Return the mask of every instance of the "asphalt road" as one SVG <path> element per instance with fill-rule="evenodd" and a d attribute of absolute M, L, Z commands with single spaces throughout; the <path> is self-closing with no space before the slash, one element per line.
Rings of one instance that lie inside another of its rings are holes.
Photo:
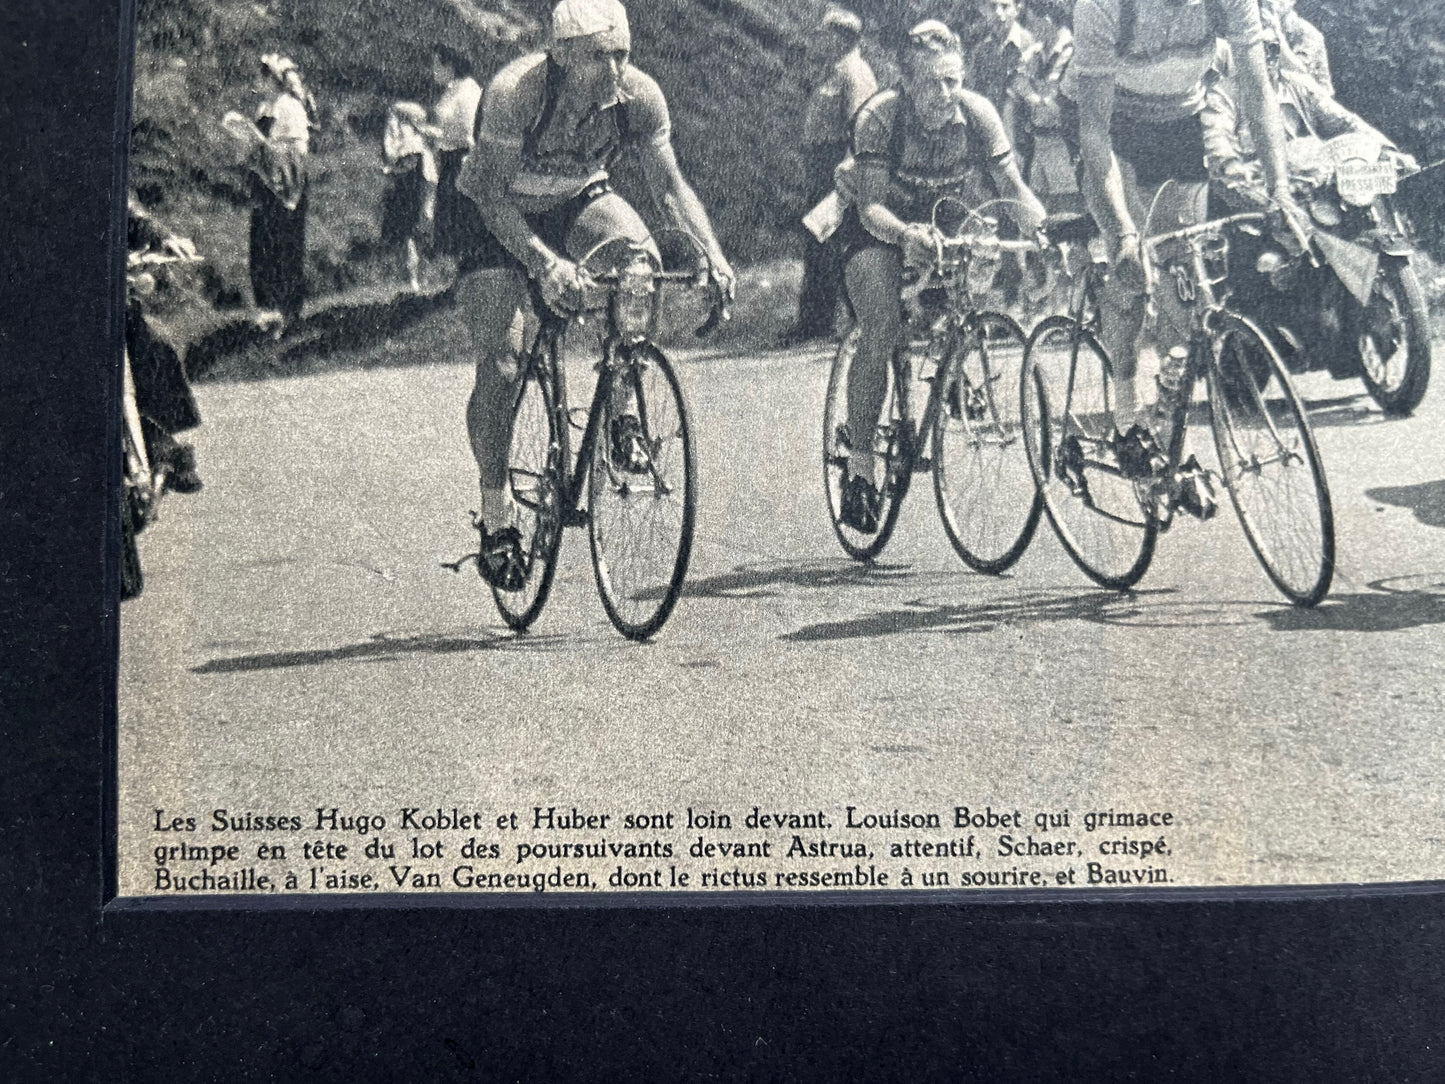
<path fill-rule="evenodd" d="M 310 830 L 318 807 L 396 815 L 401 806 L 527 810 L 535 806 L 641 812 L 769 809 L 939 810 L 970 809 L 1070 812 L 1075 836 L 1085 809 L 1171 810 L 1169 883 L 1202 885 L 1411 880 L 1445 877 L 1441 623 L 1445 621 L 1445 375 L 1413 419 L 1385 421 L 1354 382 L 1304 380 L 1333 491 L 1340 556 L 1332 594 L 1316 611 L 1289 608 L 1260 571 L 1227 505 L 1215 521 L 1173 527 L 1138 590 L 1125 596 L 1096 589 L 1071 564 L 1045 524 L 1014 571 L 998 579 L 970 573 L 949 549 L 925 478 L 912 491 L 893 541 L 876 567 L 852 564 L 834 542 L 822 497 L 818 448 L 827 352 L 692 356 L 680 364 L 698 439 L 701 499 L 689 585 L 671 621 L 652 645 L 628 644 L 607 623 L 593 584 L 585 532 L 568 532 L 551 604 L 528 636 L 507 633 L 478 577 L 439 567 L 468 550 L 475 481 L 461 421 L 470 371 L 399 345 L 373 350 L 365 367 L 310 376 L 200 386 L 205 426 L 194 435 L 206 486 L 196 497 L 171 496 L 141 541 L 148 588 L 122 608 L 120 714 L 122 890 L 144 893 L 151 884 L 156 811 L 206 817 L 213 808 L 302 814 Z M 1210 461 L 1206 433 L 1193 444 Z"/>

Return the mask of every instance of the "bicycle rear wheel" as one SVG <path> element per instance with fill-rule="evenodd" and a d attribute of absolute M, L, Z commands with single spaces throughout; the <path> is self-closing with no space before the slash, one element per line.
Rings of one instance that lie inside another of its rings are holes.
<path fill-rule="evenodd" d="M 696 467 L 687 409 L 679 381 L 668 359 L 652 344 L 644 342 L 627 349 L 616 368 L 611 371 L 611 388 L 599 398 L 600 419 L 589 472 L 590 538 L 595 575 L 603 606 L 616 629 L 631 640 L 644 640 L 656 633 L 668 619 L 679 597 L 689 563 L 696 511 Z"/>
<path fill-rule="evenodd" d="M 932 435 L 934 493 L 946 534 L 962 561 L 981 573 L 999 574 L 1013 565 L 1029 545 L 1041 516 L 1042 502 L 1032 476 L 1023 443 L 1018 388 L 1026 342 L 1017 322 L 1000 313 L 979 313 L 974 327 L 953 339 L 943 357 L 934 384 L 938 403 Z"/>
<path fill-rule="evenodd" d="M 1294 605 L 1313 606 L 1324 597 L 1332 580 L 1335 552 L 1332 506 L 1321 460 L 1305 410 L 1274 348 L 1249 320 L 1226 314 L 1207 376 L 1212 428 L 1224 480 L 1249 543 L 1271 581 Z"/>
<path fill-rule="evenodd" d="M 837 537 L 844 551 L 855 560 L 871 561 L 881 553 L 893 533 L 912 475 L 912 456 L 907 444 L 907 429 L 901 418 L 895 369 L 888 365 L 888 390 L 881 418 L 888 419 L 873 426 L 872 438 L 876 455 L 882 461 L 884 480 L 879 492 L 878 529 L 873 535 L 860 532 L 841 522 L 841 512 L 844 486 L 848 480 L 849 453 L 853 440 L 849 426 L 847 396 L 849 376 L 857 350 L 859 332 L 855 327 L 841 339 L 832 367 L 824 405 L 823 438 L 824 487 L 830 516 Z"/>
<path fill-rule="evenodd" d="M 1020 391 L 1024 440 L 1028 461 L 1045 510 L 1063 547 L 1078 567 L 1099 585 L 1120 591 L 1139 582 L 1152 560 L 1158 529 L 1157 521 L 1143 510 L 1134 482 L 1121 474 L 1106 443 L 1115 430 L 1112 363 L 1092 332 L 1063 315 L 1041 321 L 1030 336 L 1025 353 Z"/>
<path fill-rule="evenodd" d="M 512 499 L 511 525 L 518 529 L 526 559 L 526 578 L 515 592 L 492 587 L 493 598 L 506 624 L 515 631 L 525 631 L 539 616 L 550 593 L 561 543 L 561 502 L 564 489 L 565 453 L 554 407 L 549 370 L 533 361 L 529 363 L 514 406 L 508 456 L 508 483 Z"/>

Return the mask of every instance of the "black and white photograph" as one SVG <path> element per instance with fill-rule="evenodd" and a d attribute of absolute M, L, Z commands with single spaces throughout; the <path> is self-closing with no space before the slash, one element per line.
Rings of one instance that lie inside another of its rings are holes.
<path fill-rule="evenodd" d="M 1445 402 L 1432 364 L 1445 318 L 1445 8 L 1384 0 L 137 0 L 124 216 L 113 536 L 121 601 L 110 874 L 120 906 L 461 899 L 491 904 L 985 893 L 1094 894 L 1428 882 L 1444 879 Z"/>

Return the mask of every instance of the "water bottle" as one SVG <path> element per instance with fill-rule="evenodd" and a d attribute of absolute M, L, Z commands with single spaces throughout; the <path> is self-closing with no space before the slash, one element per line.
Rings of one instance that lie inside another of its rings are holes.
<path fill-rule="evenodd" d="M 1158 394 L 1151 426 L 1160 450 L 1167 454 L 1170 446 L 1175 418 L 1186 404 L 1182 401 L 1188 390 L 1188 349 L 1182 345 L 1175 345 L 1169 349 L 1161 364 L 1156 380 L 1158 387 Z"/>

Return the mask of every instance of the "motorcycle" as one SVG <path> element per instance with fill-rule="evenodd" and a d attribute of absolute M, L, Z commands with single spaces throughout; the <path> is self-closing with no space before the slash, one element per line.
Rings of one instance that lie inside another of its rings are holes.
<path fill-rule="evenodd" d="M 1296 197 L 1309 214 L 1313 231 L 1308 247 L 1260 233 L 1238 245 L 1230 299 L 1237 308 L 1265 328 L 1291 372 L 1327 369 L 1337 380 L 1360 376 L 1369 394 L 1387 415 L 1406 416 L 1415 410 L 1426 392 L 1433 360 L 1427 302 L 1411 262 L 1415 251 L 1409 223 L 1392 200 L 1400 180 L 1421 171 L 1413 161 L 1371 135 L 1348 133 L 1326 141 L 1308 137 L 1290 142 L 1289 156 Z"/>

